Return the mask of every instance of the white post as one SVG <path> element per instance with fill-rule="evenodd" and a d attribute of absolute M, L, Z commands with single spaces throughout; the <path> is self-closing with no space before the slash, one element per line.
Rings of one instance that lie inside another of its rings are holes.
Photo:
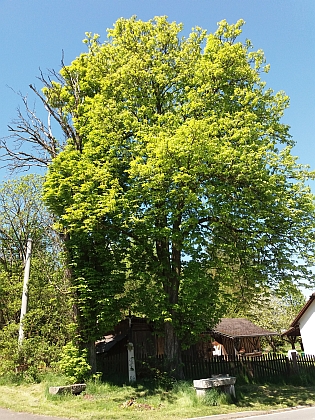
<path fill-rule="evenodd" d="M 128 363 L 129 381 L 131 383 L 136 382 L 136 372 L 135 367 L 134 348 L 133 343 L 129 343 L 127 344 L 128 356 Z"/>
<path fill-rule="evenodd" d="M 18 341 L 19 345 L 21 345 L 23 341 L 24 338 L 23 319 L 27 311 L 28 290 L 28 286 L 30 270 L 31 254 L 32 244 L 32 240 L 29 238 L 27 242 L 27 246 L 25 262 L 24 275 L 24 279 L 22 297 L 21 310 L 20 317 L 20 321 L 19 336 Z"/>

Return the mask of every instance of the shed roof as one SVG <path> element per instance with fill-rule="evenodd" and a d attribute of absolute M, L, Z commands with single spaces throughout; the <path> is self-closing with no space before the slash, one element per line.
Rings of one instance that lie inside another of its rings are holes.
<path fill-rule="evenodd" d="M 100 340 L 95 343 L 96 353 L 96 354 L 109 352 L 108 351 L 119 342 L 125 338 L 126 338 L 127 334 L 119 334 L 115 336 L 113 335 L 109 335 L 105 336 L 103 340 Z"/>
<path fill-rule="evenodd" d="M 213 333 L 219 334 L 230 338 L 253 337 L 265 336 L 278 335 L 278 333 L 269 331 L 254 324 L 250 321 L 244 318 L 223 318 L 219 324 L 213 329 Z"/>

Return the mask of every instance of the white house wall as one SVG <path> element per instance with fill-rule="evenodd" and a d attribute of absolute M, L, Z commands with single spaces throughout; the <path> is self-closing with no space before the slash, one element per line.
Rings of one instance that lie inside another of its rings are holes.
<path fill-rule="evenodd" d="M 307 309 L 300 319 L 300 331 L 303 344 L 304 348 L 304 353 L 307 355 L 315 355 L 315 302 L 314 300 Z"/>

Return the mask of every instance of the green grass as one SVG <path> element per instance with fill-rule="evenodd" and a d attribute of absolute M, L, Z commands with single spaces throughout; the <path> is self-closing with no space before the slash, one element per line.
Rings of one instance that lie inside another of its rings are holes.
<path fill-rule="evenodd" d="M 21 381 L 0 381 L 0 407 L 20 411 L 82 420 L 131 419 L 159 420 L 184 419 L 194 417 L 251 410 L 263 410 L 278 409 L 302 405 L 315 405 L 315 386 L 298 386 L 282 384 L 257 385 L 257 384 L 236 385 L 237 400 L 233 402 L 230 398 L 215 391 L 204 398 L 197 398 L 196 394 L 191 382 L 177 382 L 171 390 L 148 384 L 139 384 L 132 386 L 125 384 L 120 386 L 108 383 L 96 381 L 88 381 L 86 391 L 80 395 L 76 396 L 69 395 L 61 396 L 50 395 L 48 391 L 49 386 L 61 385 L 65 382 L 63 377 L 51 375 L 45 377 L 42 382 L 34 384 Z"/>

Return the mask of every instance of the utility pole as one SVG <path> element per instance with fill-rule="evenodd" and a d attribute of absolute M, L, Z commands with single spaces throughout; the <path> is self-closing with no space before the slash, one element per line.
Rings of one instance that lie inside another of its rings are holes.
<path fill-rule="evenodd" d="M 19 345 L 21 345 L 23 341 L 24 338 L 23 319 L 26 314 L 27 310 L 28 296 L 28 286 L 30 270 L 31 255 L 32 245 L 32 239 L 29 238 L 27 242 L 26 256 L 25 258 L 24 279 L 22 297 L 21 310 L 20 317 L 20 321 L 19 336 L 18 341 Z"/>

